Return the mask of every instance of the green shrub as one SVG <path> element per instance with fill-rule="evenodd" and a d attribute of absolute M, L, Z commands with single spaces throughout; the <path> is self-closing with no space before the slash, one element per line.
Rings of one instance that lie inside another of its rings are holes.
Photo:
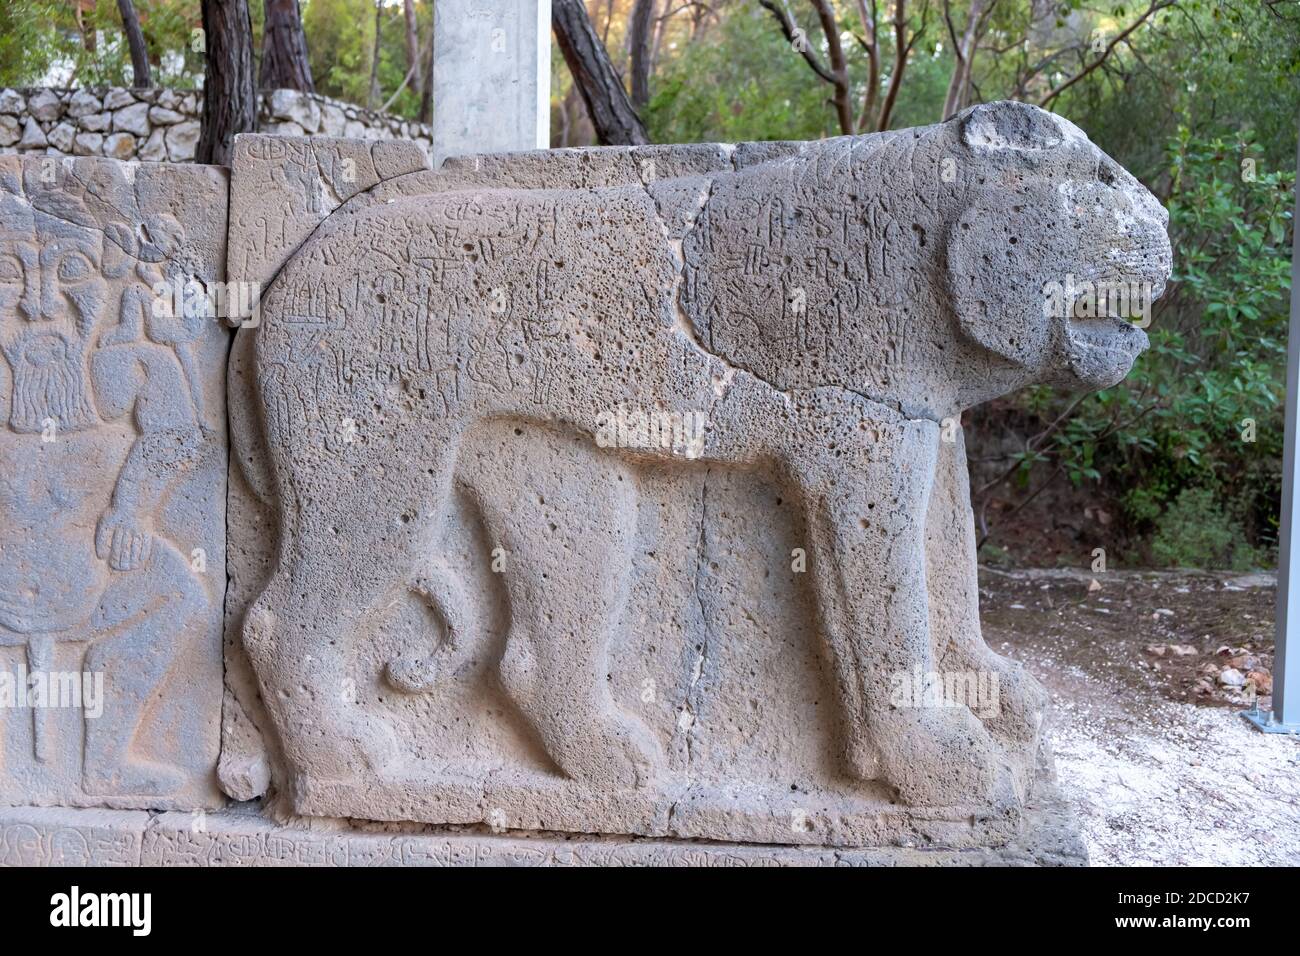
<path fill-rule="evenodd" d="M 1205 568 L 1231 568 L 1237 570 L 1249 570 L 1261 564 L 1261 556 L 1244 538 L 1242 522 L 1224 507 L 1225 497 L 1210 488 L 1187 488 L 1180 492 L 1175 501 L 1156 519 L 1151 548 L 1154 560 L 1160 565 Z"/>

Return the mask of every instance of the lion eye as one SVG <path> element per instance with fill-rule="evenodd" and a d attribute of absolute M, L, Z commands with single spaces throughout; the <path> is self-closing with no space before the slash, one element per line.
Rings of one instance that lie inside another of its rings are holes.
<path fill-rule="evenodd" d="M 58 278 L 63 281 L 75 282 L 87 278 L 93 271 L 92 265 L 86 256 L 77 252 L 71 252 L 61 260 L 58 269 Z"/>

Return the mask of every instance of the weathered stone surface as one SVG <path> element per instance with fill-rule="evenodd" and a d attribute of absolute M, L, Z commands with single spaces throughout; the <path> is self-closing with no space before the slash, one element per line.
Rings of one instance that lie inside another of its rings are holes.
<path fill-rule="evenodd" d="M 17 115 L 23 113 L 26 108 L 26 98 L 15 90 L 3 88 L 0 92 L 0 113 L 11 115 Z"/>
<path fill-rule="evenodd" d="M 89 114 L 79 118 L 79 124 L 83 129 L 93 132 L 106 132 L 111 128 L 112 117 L 112 113 L 99 113 L 95 114 Z"/>
<path fill-rule="evenodd" d="M 298 123 L 290 121 L 279 121 L 266 124 L 262 127 L 262 132 L 269 135 L 293 137 L 301 137 L 305 136 L 307 131 Z"/>
<path fill-rule="evenodd" d="M 173 125 L 184 121 L 186 118 L 185 114 L 169 109 L 158 106 L 153 106 L 149 108 L 148 117 L 149 122 L 157 126 Z"/>
<path fill-rule="evenodd" d="M 200 309 L 186 308 L 178 319 L 154 307 L 158 285 L 190 280 L 209 284 L 222 276 L 227 175 L 213 167 L 128 166 L 103 159 L 55 159 L 0 157 L 0 421 L 0 473 L 0 712 L 0 803 L 178 809 L 219 805 L 214 772 L 218 753 L 225 534 L 222 500 L 227 455 L 223 375 L 228 335 Z"/>
<path fill-rule="evenodd" d="M 294 122 L 302 131 L 313 134 L 319 131 L 321 123 L 321 107 L 313 97 L 294 90 L 282 89 L 271 92 L 269 106 L 272 116 L 278 119 Z"/>
<path fill-rule="evenodd" d="M 154 128 L 148 139 L 140 144 L 137 153 L 137 158 L 142 161 L 155 162 L 162 162 L 168 159 L 165 142 L 166 127 Z"/>
<path fill-rule="evenodd" d="M 132 134 L 124 132 L 116 132 L 105 137 L 103 149 L 105 155 L 118 160 L 128 160 L 135 157 L 137 143 L 135 138 Z"/>
<path fill-rule="evenodd" d="M 90 866 L 115 867 L 139 865 L 145 828 L 149 824 L 150 814 L 141 811 L 20 807 L 0 809 L 0 865 L 10 867 L 53 866 Z"/>
<path fill-rule="evenodd" d="M 376 183 L 324 190 L 329 142 L 240 137 L 234 167 L 230 275 L 269 283 L 258 328 L 240 330 L 229 375 L 238 481 L 232 476 L 227 708 L 221 778 L 231 794 L 246 799 L 268 778 L 281 806 L 311 815 L 453 823 L 507 821 L 508 827 L 825 845 L 996 845 L 1015 839 L 1029 803 L 1045 695 L 1021 667 L 990 652 L 981 635 L 960 411 L 1035 381 L 1104 388 L 1125 375 L 1146 337 L 1125 320 L 1059 318 L 1044 307 L 1045 284 L 1098 275 L 1160 291 L 1170 268 L 1164 214 L 1155 199 L 1067 122 L 1024 104 L 989 104 L 938 126 L 815 143 L 593 150 L 473 159 Z M 926 689 L 951 677 L 975 682 L 975 699 L 932 700 Z"/>
<path fill-rule="evenodd" d="M 48 135 L 49 144 L 64 152 L 72 151 L 76 130 L 70 123 L 64 122 L 54 127 Z"/>
<path fill-rule="evenodd" d="M 396 145 L 340 139 L 283 139 L 259 134 L 238 136 L 233 166 L 231 199 L 228 274 L 231 280 L 263 287 L 270 282 L 288 257 L 339 204 L 380 183 L 375 161 L 391 174 L 411 168 L 412 154 Z M 227 605 L 230 622 L 227 628 L 228 692 L 224 713 L 221 779 L 227 794 L 247 800 L 266 792 L 271 776 L 265 741 L 271 731 L 256 699 L 256 683 L 242 650 L 239 631 L 244 609 L 267 578 L 274 517 L 268 506 L 248 486 L 244 474 L 267 464 L 258 456 L 231 466 L 229 518 L 240 523 L 240 532 L 230 536 L 240 550 L 231 557 Z M 251 374 L 251 334 L 237 336 L 230 375 L 240 385 L 239 402 L 230 410 L 250 431 L 259 412 L 242 381 L 246 370 Z"/>
<path fill-rule="evenodd" d="M 198 137 L 200 98 L 196 94 L 170 90 L 87 89 L 26 91 L 0 88 L 0 126 L 0 152 L 42 151 L 50 155 L 84 151 L 84 147 L 65 137 L 62 146 L 48 138 L 65 121 L 79 131 L 102 133 L 99 150 L 103 151 L 109 133 L 131 133 L 133 144 L 121 138 L 111 140 L 114 158 L 131 158 L 131 144 L 139 150 L 135 157 L 147 161 L 192 162 Z M 283 90 L 259 92 L 259 129 L 272 134 L 300 136 L 318 133 L 329 123 L 328 132 L 341 136 L 345 124 L 342 104 L 317 95 Z M 418 144 L 427 157 L 430 152 L 430 128 L 369 110 L 350 108 L 357 137 L 372 140 L 398 135 Z M 173 126 L 185 127 L 168 150 L 165 130 Z M 27 146 L 19 146 L 21 132 L 30 119 L 33 123 Z M 30 113 L 27 91 L 42 115 Z"/>
<path fill-rule="evenodd" d="M 24 149 L 43 147 L 49 144 L 42 129 L 35 119 L 29 116 L 26 121 L 19 147 Z"/>
<path fill-rule="evenodd" d="M 101 152 L 103 143 L 103 136 L 99 133 L 88 132 L 79 134 L 74 138 L 73 151 L 76 155 L 87 156 L 97 155 Z"/>
<path fill-rule="evenodd" d="M 149 135 L 150 129 L 150 106 L 146 103 L 136 103 L 113 113 L 112 128 L 114 132 L 120 131 L 127 132 L 139 137 L 145 137 Z"/>
<path fill-rule="evenodd" d="M 0 866 L 365 866 L 406 867 L 569 866 L 773 867 L 806 866 L 1078 866 L 1088 861 L 1076 826 L 1045 771 L 1027 810 L 1024 832 L 1004 847 L 958 851 L 912 847 L 856 849 L 706 843 L 529 832 L 486 832 L 484 828 L 442 828 L 407 825 L 365 826 L 330 820 L 299 821 L 279 826 L 248 805 L 216 813 L 169 812 L 154 816 L 127 811 L 52 809 L 0 809 Z"/>
<path fill-rule="evenodd" d="M 58 95 L 51 91 L 42 89 L 32 94 L 27 101 L 27 110 L 30 115 L 39 121 L 51 121 L 57 118 L 61 110 L 61 105 Z"/>
<path fill-rule="evenodd" d="M 168 157 L 171 162 L 188 162 L 194 159 L 200 134 L 200 124 L 196 121 L 188 121 L 167 128 L 165 140 Z"/>
<path fill-rule="evenodd" d="M 327 103 L 322 108 L 321 132 L 326 135 L 338 137 L 343 135 L 346 118 L 342 109 L 335 105 Z"/>
<path fill-rule="evenodd" d="M 68 101 L 66 116 L 73 118 L 78 118 L 99 113 L 103 107 L 100 98 L 83 89 L 75 92 Z"/>
<path fill-rule="evenodd" d="M 415 143 L 403 140 L 382 140 L 374 143 L 371 150 L 371 156 L 377 177 L 381 180 L 391 179 L 408 173 L 417 172 L 428 168 L 427 154 Z"/>
<path fill-rule="evenodd" d="M 131 91 L 121 88 L 116 88 L 109 91 L 104 98 L 103 103 L 105 110 L 116 110 L 130 105 L 136 102 L 136 98 Z"/>

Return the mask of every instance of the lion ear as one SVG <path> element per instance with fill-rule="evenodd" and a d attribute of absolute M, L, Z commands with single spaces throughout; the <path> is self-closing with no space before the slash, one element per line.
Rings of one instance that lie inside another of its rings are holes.
<path fill-rule="evenodd" d="M 994 353 L 1021 366 L 1036 369 L 1045 362 L 1050 344 L 1050 324 L 1044 286 L 1059 276 L 1066 258 L 1054 253 L 1051 237 L 1061 226 L 1052 220 L 1054 207 L 1050 196 L 1036 194 L 1038 189 L 1016 194 L 987 190 L 979 193 L 952 224 L 948 235 L 946 273 L 949 298 L 960 329 L 967 338 Z"/>
<path fill-rule="evenodd" d="M 971 107 L 958 116 L 963 143 L 974 150 L 1012 150 L 1022 152 L 1049 150 L 1055 149 L 1068 139 L 1074 139 L 1074 133 L 1082 134 L 1073 125 L 1038 107 L 1019 102 L 1002 101 Z"/>

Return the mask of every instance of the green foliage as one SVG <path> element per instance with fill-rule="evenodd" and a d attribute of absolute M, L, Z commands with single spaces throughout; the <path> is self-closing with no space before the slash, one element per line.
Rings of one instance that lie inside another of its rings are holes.
<path fill-rule="evenodd" d="M 1225 499 L 1211 488 L 1185 488 L 1158 519 L 1151 547 L 1153 559 L 1160 565 L 1201 568 L 1228 568 L 1244 571 L 1258 566 L 1267 560 L 1245 541 L 1240 522 L 1225 506 Z"/>
<path fill-rule="evenodd" d="M 1300 4 L 1279 4 L 1271 9 L 1259 0 L 1179 0 L 1177 7 L 1157 16 L 1150 26 L 1140 29 L 1133 39 L 1142 52 L 1141 62 L 1129 54 L 1114 72 L 1100 71 L 1095 81 L 1077 85 L 1053 107 L 1080 123 L 1098 144 L 1146 182 L 1168 180 L 1164 146 L 1185 126 L 1198 141 L 1229 133 L 1244 135 L 1251 130 L 1268 168 L 1290 168 L 1295 162 L 1296 117 L 1300 102 Z"/>
<path fill-rule="evenodd" d="M 99 0 L 83 10 L 79 21 L 71 4 L 38 0 L 13 0 L 0 11 L 0 86 L 24 86 L 51 83 L 62 86 L 131 85 L 132 69 L 116 0 Z M 155 84 L 175 88 L 194 88 L 203 71 L 202 55 L 192 49 L 192 32 L 201 25 L 198 3 L 188 0 L 135 0 L 134 4 L 145 36 Z"/>
<path fill-rule="evenodd" d="M 375 0 L 311 0 L 303 6 L 302 14 L 314 84 L 320 94 L 367 106 L 374 51 L 376 20 Z M 405 22 L 401 3 L 383 7 L 380 35 L 379 84 L 381 98 L 375 106 L 382 106 L 400 87 L 407 73 L 405 46 Z M 392 113 L 414 119 L 419 115 L 420 99 L 409 82 L 387 109 Z M 433 4 L 425 0 L 416 4 L 416 16 L 422 52 L 427 48 Z"/>
<path fill-rule="evenodd" d="M 1225 139 L 1197 140 L 1184 127 L 1168 147 L 1173 189 L 1168 201 L 1175 268 L 1166 297 L 1155 304 L 1150 349 L 1122 384 L 1082 400 L 1061 425 L 1034 464 L 1054 463 L 1077 485 L 1091 480 L 1124 489 L 1124 512 L 1132 530 L 1152 537 L 1152 557 L 1161 562 L 1196 563 L 1266 559 L 1269 547 L 1275 546 L 1283 432 L 1282 397 L 1288 315 L 1289 263 L 1295 178 L 1294 171 L 1261 171 L 1262 151 L 1256 144 Z M 1044 424 L 1055 419 L 1067 399 L 1044 388 L 1025 393 L 1021 406 Z M 1191 514 L 1205 518 L 1205 533 L 1184 547 L 1177 542 L 1189 526 Z M 1231 547 L 1214 544 L 1224 530 L 1232 532 Z M 1256 160 L 1254 179 L 1242 174 Z"/>
<path fill-rule="evenodd" d="M 683 41 L 680 51 L 661 68 L 646 120 L 651 138 L 656 142 L 744 141 L 784 139 L 815 139 L 838 133 L 833 114 L 823 105 L 827 94 L 820 84 L 811 81 L 808 66 L 773 27 L 770 14 L 749 0 L 742 0 L 705 40 Z"/>
<path fill-rule="evenodd" d="M 367 96 L 374 39 L 375 7 L 372 0 L 312 0 L 302 10 L 304 30 L 308 38 L 309 60 L 316 89 L 323 94 L 364 105 Z"/>
<path fill-rule="evenodd" d="M 48 72 L 59 55 L 58 42 L 60 38 L 52 26 L 63 5 L 52 0 L 39 0 L 31 3 L 7 3 L 0 5 L 0 86 L 24 86 L 36 83 Z"/>

